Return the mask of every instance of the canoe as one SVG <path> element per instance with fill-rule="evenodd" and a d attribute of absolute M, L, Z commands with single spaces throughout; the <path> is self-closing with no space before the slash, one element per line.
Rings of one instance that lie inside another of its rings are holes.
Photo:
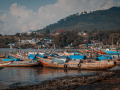
<path fill-rule="evenodd" d="M 2 54 L 4 55 L 0 55 L 0 58 L 5 58 L 6 54 Z"/>
<path fill-rule="evenodd" d="M 0 64 L 0 68 L 8 66 L 11 62 L 12 61 L 1 61 Z"/>
<path fill-rule="evenodd" d="M 91 70 L 99 70 L 108 69 L 114 67 L 115 65 L 114 61 L 110 60 L 96 61 L 84 62 L 74 61 L 73 59 L 74 62 L 61 63 L 57 62 L 52 62 L 52 60 L 50 61 L 51 60 L 40 59 L 41 63 L 44 67 L 56 68 L 69 69 L 76 69 Z"/>
<path fill-rule="evenodd" d="M 32 61 L 14 61 L 7 66 L 11 67 L 15 66 L 20 67 L 27 67 L 40 65 L 40 62 L 36 61 L 38 60 L 34 60 Z"/>
<path fill-rule="evenodd" d="M 28 67 L 33 66 L 40 65 L 40 62 L 36 60 L 31 60 L 25 61 L 24 59 L 24 61 L 18 58 L 10 58 L 6 59 L 3 59 L 3 61 L 9 61 L 13 60 L 12 63 L 11 62 L 8 66 L 12 67 L 13 66 L 23 67 L 30 66 Z"/>

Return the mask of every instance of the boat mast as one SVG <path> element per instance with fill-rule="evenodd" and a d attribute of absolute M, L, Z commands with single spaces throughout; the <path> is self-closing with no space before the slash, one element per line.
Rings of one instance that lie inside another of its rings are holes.
<path fill-rule="evenodd" d="M 112 37 L 112 51 L 113 49 L 113 35 Z"/>

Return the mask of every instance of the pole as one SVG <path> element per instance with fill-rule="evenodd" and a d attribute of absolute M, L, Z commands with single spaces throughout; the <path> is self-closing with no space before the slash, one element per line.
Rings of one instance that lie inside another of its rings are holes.
<path fill-rule="evenodd" d="M 112 51 L 113 49 L 113 36 L 112 38 Z"/>

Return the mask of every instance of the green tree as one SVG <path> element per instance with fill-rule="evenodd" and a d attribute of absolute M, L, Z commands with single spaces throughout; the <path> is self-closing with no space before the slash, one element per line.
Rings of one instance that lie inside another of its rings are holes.
<path fill-rule="evenodd" d="M 50 34 L 50 30 L 48 29 L 46 29 L 45 32 L 45 34 Z"/>

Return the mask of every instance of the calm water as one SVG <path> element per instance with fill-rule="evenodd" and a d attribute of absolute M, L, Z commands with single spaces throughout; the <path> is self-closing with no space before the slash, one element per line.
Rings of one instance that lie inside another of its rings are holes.
<path fill-rule="evenodd" d="M 41 67 L 37 66 L 39 67 L 6 67 L 0 70 L 0 90 L 2 89 L 6 89 L 12 87 L 22 86 L 36 84 L 40 84 L 42 81 L 52 79 L 59 77 L 67 76 L 76 75 L 83 75 L 94 74 L 94 72 L 99 72 L 97 71 L 88 71 L 84 70 L 86 71 L 82 70 L 71 70 L 63 71 L 65 70 L 56 69 Z M 3 48 L 1 49 L 0 50 L 0 54 L 2 54 L 6 53 L 7 55 L 12 51 L 14 51 L 15 53 L 16 49 L 7 49 Z M 23 49 L 25 52 L 30 51 L 33 49 Z M 115 69 L 120 69 L 120 67 L 118 66 L 115 67 L 110 70 Z M 41 51 L 45 50 L 43 49 L 39 50 Z M 33 50 L 35 51 L 36 51 L 38 50 Z"/>

